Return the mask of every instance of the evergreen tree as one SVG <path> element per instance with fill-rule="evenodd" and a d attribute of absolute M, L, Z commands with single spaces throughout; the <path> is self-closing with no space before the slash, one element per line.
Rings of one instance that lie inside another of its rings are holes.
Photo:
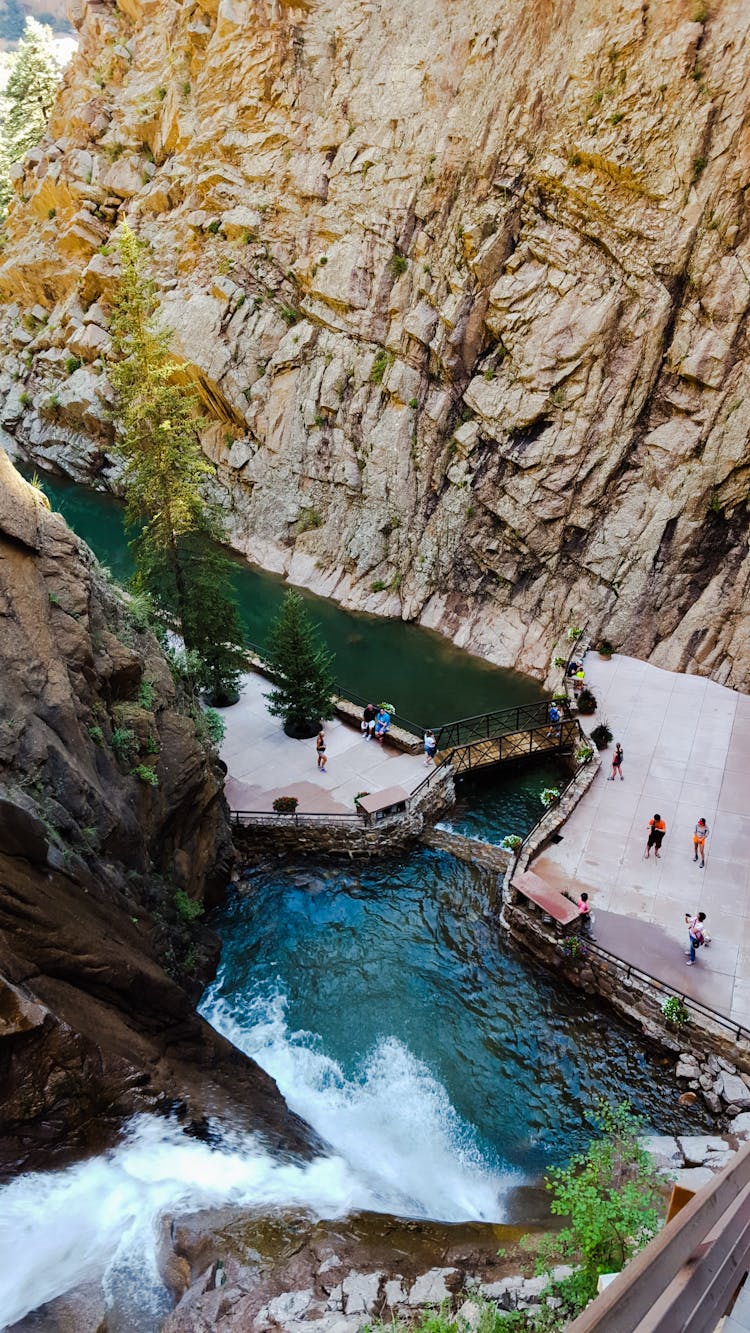
<path fill-rule="evenodd" d="M 4 108 L 0 154 L 0 205 L 4 211 L 11 196 L 10 167 L 42 140 L 60 81 L 61 71 L 55 52 L 51 30 L 48 26 L 28 16 L 4 94 Z"/>
<path fill-rule="evenodd" d="M 333 697 L 336 691 L 332 670 L 333 656 L 319 641 L 316 631 L 305 610 L 302 598 L 296 591 L 290 590 L 285 593 L 282 605 L 269 633 L 265 662 L 274 688 L 267 697 L 270 713 L 284 719 L 284 731 L 289 735 L 301 738 L 315 735 L 320 728 L 321 720 L 333 717 Z"/>
<path fill-rule="evenodd" d="M 118 426 L 118 451 L 123 459 L 127 522 L 140 530 L 132 545 L 136 562 L 135 586 L 148 595 L 167 622 L 178 630 L 188 651 L 200 660 L 197 684 L 209 691 L 212 702 L 220 705 L 234 701 L 244 661 L 242 629 L 231 586 L 231 561 L 218 545 L 223 535 L 217 509 L 206 501 L 200 487 L 213 470 L 201 451 L 199 403 L 184 366 L 170 355 L 171 335 L 157 326 L 158 297 L 144 262 L 143 247 L 130 229 L 124 226 L 120 241 L 121 274 L 110 327 L 112 342 L 109 376 L 116 395 L 115 419 Z"/>

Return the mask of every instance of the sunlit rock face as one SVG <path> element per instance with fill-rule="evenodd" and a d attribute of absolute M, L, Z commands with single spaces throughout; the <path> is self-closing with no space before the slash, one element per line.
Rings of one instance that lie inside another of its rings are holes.
<path fill-rule="evenodd" d="M 314 0 L 298 5 L 261 0 L 73 2 L 80 42 L 46 140 L 19 171 L 0 278 L 5 315 L 1 420 L 36 455 L 79 477 L 113 477 L 103 359 L 117 259 L 111 233 L 126 216 L 150 244 L 167 322 L 207 405 L 205 448 L 214 461 L 233 542 L 249 556 L 349 605 L 420 619 L 494 659 L 544 674 L 559 629 L 583 621 L 628 652 L 747 688 L 750 671 L 747 589 L 749 231 L 745 193 L 750 180 L 750 12 L 742 0 L 648 6 L 621 0 L 526 0 L 506 9 L 482 0 Z"/>

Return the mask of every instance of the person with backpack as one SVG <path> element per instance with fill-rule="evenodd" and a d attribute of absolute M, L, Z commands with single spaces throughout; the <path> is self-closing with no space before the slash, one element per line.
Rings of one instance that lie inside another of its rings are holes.
<path fill-rule="evenodd" d="M 616 776 L 619 774 L 620 779 L 623 780 L 622 765 L 624 754 L 621 744 L 617 742 L 614 754 L 612 760 L 612 770 L 610 780 L 614 781 Z"/>
<path fill-rule="evenodd" d="M 688 927 L 689 939 L 689 950 L 685 952 L 688 959 L 687 965 L 695 965 L 695 950 L 706 943 L 703 924 L 706 919 L 706 913 L 701 911 L 692 918 L 689 913 L 685 913 L 685 921 Z"/>

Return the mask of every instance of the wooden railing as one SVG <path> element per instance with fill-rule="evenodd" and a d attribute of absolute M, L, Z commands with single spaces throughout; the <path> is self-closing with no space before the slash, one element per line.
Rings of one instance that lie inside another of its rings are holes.
<path fill-rule="evenodd" d="M 705 1185 L 587 1308 L 568 1327 L 568 1333 L 713 1333 L 750 1268 L 750 1144 L 746 1144 L 732 1161 L 712 1181 Z"/>

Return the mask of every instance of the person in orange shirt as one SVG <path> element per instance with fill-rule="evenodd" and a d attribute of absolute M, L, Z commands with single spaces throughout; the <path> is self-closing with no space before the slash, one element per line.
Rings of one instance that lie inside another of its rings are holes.
<path fill-rule="evenodd" d="M 660 860 L 660 850 L 666 830 L 666 823 L 657 812 L 649 822 L 649 834 L 645 852 L 645 858 L 649 860 L 651 847 L 655 848 L 655 858 Z"/>

